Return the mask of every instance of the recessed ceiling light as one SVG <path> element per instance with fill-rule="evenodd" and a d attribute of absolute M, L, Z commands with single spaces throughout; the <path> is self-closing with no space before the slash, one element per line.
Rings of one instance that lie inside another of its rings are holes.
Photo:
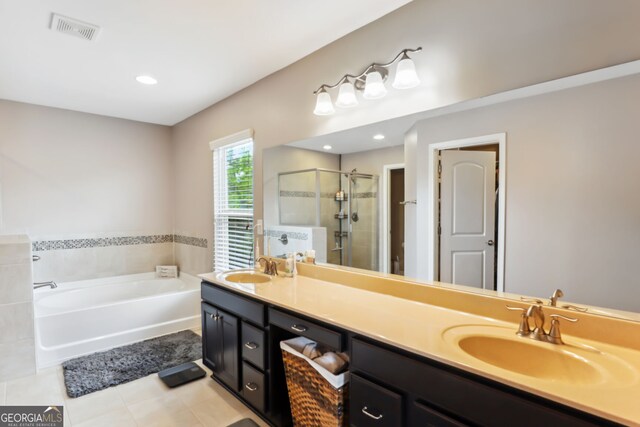
<path fill-rule="evenodd" d="M 376 140 L 381 140 L 385 139 L 385 136 L 382 134 L 377 134 L 373 136 L 373 139 Z"/>
<path fill-rule="evenodd" d="M 158 83 L 157 79 L 154 78 L 148 75 L 140 75 L 136 77 L 136 79 L 139 83 L 147 85 L 154 85 Z"/>
<path fill-rule="evenodd" d="M 322 148 L 325 150 L 331 150 L 332 148 L 332 146 L 330 145 L 324 145 Z"/>

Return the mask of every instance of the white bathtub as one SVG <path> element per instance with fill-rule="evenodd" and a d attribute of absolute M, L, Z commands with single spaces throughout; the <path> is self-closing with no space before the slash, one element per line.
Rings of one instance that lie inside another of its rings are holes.
<path fill-rule="evenodd" d="M 74 282 L 60 283 L 56 289 L 42 288 L 34 291 L 34 298 L 36 333 L 36 353 L 38 369 L 58 364 L 67 359 L 186 329 L 200 327 L 200 282 L 197 278 L 182 273 L 179 279 L 156 279 L 154 273 L 140 274 Z"/>

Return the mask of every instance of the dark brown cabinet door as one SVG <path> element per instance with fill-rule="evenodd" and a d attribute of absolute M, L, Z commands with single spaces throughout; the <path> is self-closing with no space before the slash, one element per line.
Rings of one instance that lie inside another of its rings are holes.
<path fill-rule="evenodd" d="M 236 317 L 207 304 L 203 302 L 202 309 L 203 359 L 204 364 L 211 369 L 216 377 L 225 383 L 234 390 L 239 391 L 239 323 Z"/>

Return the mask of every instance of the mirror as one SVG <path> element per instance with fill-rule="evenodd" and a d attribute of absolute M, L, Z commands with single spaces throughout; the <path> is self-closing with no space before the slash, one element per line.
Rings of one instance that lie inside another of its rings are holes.
<path fill-rule="evenodd" d="M 266 235 L 272 254 L 315 247 L 318 261 L 397 274 L 423 281 L 438 280 L 465 285 L 470 292 L 497 291 L 503 296 L 519 299 L 521 295 L 541 299 L 547 304 L 556 289 L 564 290 L 556 305 L 571 310 L 588 309 L 590 313 L 640 320 L 640 227 L 640 176 L 637 113 L 640 109 L 640 74 L 613 78 L 605 76 L 587 85 L 582 75 L 446 107 L 268 149 L 263 152 L 264 215 Z M 481 246 L 457 246 L 460 236 L 475 237 Z M 276 239 L 283 233 L 294 234 L 287 248 Z M 372 138 L 380 133 L 385 139 Z"/>

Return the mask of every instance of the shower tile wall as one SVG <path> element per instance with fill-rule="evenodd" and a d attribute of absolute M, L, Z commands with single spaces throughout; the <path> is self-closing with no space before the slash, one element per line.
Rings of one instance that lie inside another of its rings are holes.
<path fill-rule="evenodd" d="M 35 349 L 33 307 L 33 298 L 31 262 L 31 243 L 27 236 L 0 236 L 0 382 L 5 380 L 35 373 Z"/>
<path fill-rule="evenodd" d="M 341 244 L 339 239 L 336 246 L 335 232 L 340 230 L 341 221 L 346 225 L 346 221 L 334 218 L 344 206 L 344 213 L 347 209 L 347 203 L 336 201 L 335 198 L 336 192 L 341 189 L 340 182 L 340 178 L 341 174 L 325 172 L 320 172 L 320 186 L 321 190 L 320 199 L 320 213 L 321 211 L 320 225 L 326 229 L 327 233 L 327 262 L 333 264 L 341 264 L 340 256 L 342 252 L 335 248 Z"/>
<path fill-rule="evenodd" d="M 312 226 L 316 225 L 316 174 L 315 171 L 300 173 L 279 176 L 280 224 L 287 225 L 295 225 Z"/>
<path fill-rule="evenodd" d="M 372 191 L 375 184 L 368 179 L 358 179 L 358 192 L 354 194 L 354 200 L 352 200 L 352 212 L 354 212 L 357 204 L 358 221 L 352 223 L 352 266 L 370 270 L 378 270 L 378 204 L 377 193 Z"/>

